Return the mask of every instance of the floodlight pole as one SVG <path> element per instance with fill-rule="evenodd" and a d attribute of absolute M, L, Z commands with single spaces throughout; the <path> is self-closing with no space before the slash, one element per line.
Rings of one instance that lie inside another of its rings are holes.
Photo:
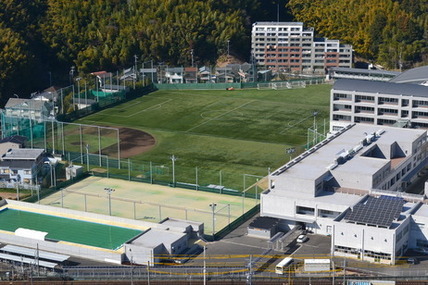
<path fill-rule="evenodd" d="M 108 200 L 109 212 L 110 217 L 111 215 L 111 195 L 113 191 L 114 193 L 115 189 L 107 187 L 103 189 L 107 192 L 108 196 Z"/>
<path fill-rule="evenodd" d="M 173 183 L 173 187 L 177 186 L 176 185 L 175 174 L 175 162 L 177 159 L 178 158 L 174 155 L 173 154 L 170 158 L 172 162 L 172 167 Z"/>
<path fill-rule="evenodd" d="M 212 211 L 212 228 L 213 226 L 212 231 L 213 239 L 214 241 L 215 227 L 215 209 L 217 205 L 216 203 L 213 203 L 209 205 L 211 207 Z"/>

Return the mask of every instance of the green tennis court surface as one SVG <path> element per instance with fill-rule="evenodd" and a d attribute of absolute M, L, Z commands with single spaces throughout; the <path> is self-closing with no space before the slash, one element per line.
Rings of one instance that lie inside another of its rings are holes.
<path fill-rule="evenodd" d="M 78 220 L 59 217 L 6 208 L 0 212 L 0 229 L 12 232 L 19 228 L 23 228 L 40 231 L 49 232 L 45 238 L 60 241 L 64 241 L 91 246 L 114 250 L 120 247 L 123 243 L 141 233 L 141 231 L 132 229 L 82 221 Z"/>

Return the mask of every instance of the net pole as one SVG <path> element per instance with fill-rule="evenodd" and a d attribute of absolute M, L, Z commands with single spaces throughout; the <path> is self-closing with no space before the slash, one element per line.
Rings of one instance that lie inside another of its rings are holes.
<path fill-rule="evenodd" d="M 101 154 L 102 156 L 101 149 L 101 140 L 100 136 L 101 134 L 100 127 L 98 127 L 98 139 L 99 155 L 99 164 L 100 168 L 102 165 L 102 161 Z"/>
<path fill-rule="evenodd" d="M 80 152 L 81 162 L 83 165 L 83 145 L 82 130 L 82 125 L 79 125 L 79 129 L 80 143 Z"/>
<path fill-rule="evenodd" d="M 61 131 L 62 137 L 62 141 L 63 155 L 65 155 L 65 143 L 64 128 L 64 124 L 62 121 L 61 125 L 62 133 Z"/>
<path fill-rule="evenodd" d="M 29 119 L 30 127 L 30 132 L 31 148 L 35 147 L 33 145 L 33 129 L 31 115 Z"/>
<path fill-rule="evenodd" d="M 121 169 L 120 160 L 120 138 L 119 129 L 117 129 L 117 137 L 118 153 L 118 160 L 119 162 L 118 169 Z"/>
<path fill-rule="evenodd" d="M 198 167 L 195 167 L 196 182 L 196 190 L 198 190 Z"/>
<path fill-rule="evenodd" d="M 47 141 L 46 132 L 46 121 L 43 122 L 44 128 L 44 148 L 46 151 L 47 147 L 47 143 L 46 139 Z"/>

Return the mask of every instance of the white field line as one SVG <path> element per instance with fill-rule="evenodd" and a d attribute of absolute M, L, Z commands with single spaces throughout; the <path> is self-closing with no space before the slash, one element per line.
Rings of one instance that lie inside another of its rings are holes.
<path fill-rule="evenodd" d="M 309 116 L 291 125 L 290 123 L 292 122 L 288 122 L 288 126 L 280 131 L 279 134 L 283 134 L 288 130 L 295 127 L 297 125 L 303 122 L 312 117 L 314 116 L 313 115 Z"/>
<path fill-rule="evenodd" d="M 111 114 L 110 116 L 117 117 L 128 118 L 134 116 L 143 112 L 148 111 L 159 109 L 165 104 L 166 104 L 173 100 L 174 99 L 169 99 L 161 103 L 154 105 L 151 106 L 136 112 L 126 116 L 122 115 Z"/>
<path fill-rule="evenodd" d="M 251 101 L 245 103 L 239 106 L 224 113 L 214 117 L 193 127 L 185 131 L 188 132 L 205 124 L 212 121 L 217 119 L 223 116 L 236 110 L 249 104 L 253 102 L 255 102 L 255 100 L 251 100 Z"/>

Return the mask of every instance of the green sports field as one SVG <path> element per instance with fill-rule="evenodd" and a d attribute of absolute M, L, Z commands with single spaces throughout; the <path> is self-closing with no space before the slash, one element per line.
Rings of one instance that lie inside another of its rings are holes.
<path fill-rule="evenodd" d="M 22 228 L 46 232 L 48 233 L 46 238 L 59 241 L 65 241 L 113 250 L 121 246 L 123 243 L 141 233 L 141 231 L 128 228 L 124 228 L 108 225 L 89 222 L 79 220 L 53 216 L 7 208 L 0 211 L 0 229 L 3 230 L 13 232 L 18 228 Z"/>
<path fill-rule="evenodd" d="M 155 137 L 157 145 L 149 151 L 138 155 L 133 160 L 151 161 L 170 167 L 172 154 L 179 158 L 176 162 L 176 180 L 193 184 L 196 166 L 201 176 L 207 176 L 206 180 L 213 179 L 211 183 L 218 184 L 219 176 L 223 179 L 222 184 L 242 191 L 242 174 L 266 175 L 269 167 L 273 169 L 280 166 L 291 158 L 284 150 L 290 147 L 296 148 L 296 154 L 302 151 L 307 140 L 307 129 L 313 126 L 313 112 L 318 111 L 316 121 L 321 131 L 328 128 L 329 97 L 330 85 L 314 85 L 299 89 L 273 90 L 236 90 L 232 91 L 218 90 L 161 90 L 83 118 L 78 123 L 119 127 L 128 127 L 138 129 L 149 133 Z"/>

